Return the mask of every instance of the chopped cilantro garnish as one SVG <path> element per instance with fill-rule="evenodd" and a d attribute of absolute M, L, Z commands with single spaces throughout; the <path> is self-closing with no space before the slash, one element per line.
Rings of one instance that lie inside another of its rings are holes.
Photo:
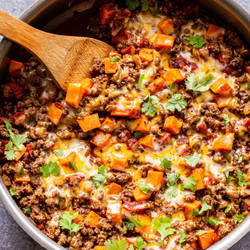
<path fill-rule="evenodd" d="M 187 103 L 181 95 L 182 94 L 174 94 L 171 99 L 168 100 L 167 105 L 167 109 L 173 112 L 175 111 L 175 109 L 179 111 L 181 111 L 181 110 L 186 108 L 187 104 Z"/>
<path fill-rule="evenodd" d="M 105 246 L 107 250 L 127 250 L 129 246 L 129 245 L 126 240 L 122 239 L 121 240 L 113 239 L 108 239 L 108 240 L 104 242 L 104 246 Z"/>
<path fill-rule="evenodd" d="M 240 221 L 244 220 L 244 216 L 241 214 L 233 216 L 234 219 L 240 222 Z"/>
<path fill-rule="evenodd" d="M 201 210 L 199 211 L 199 215 L 201 215 L 206 211 L 210 210 L 213 208 L 209 205 L 208 205 L 205 199 L 205 197 L 202 201 L 201 206 Z"/>
<path fill-rule="evenodd" d="M 195 119 L 195 122 L 199 122 L 200 120 L 199 116 L 198 118 L 197 116 Z"/>
<path fill-rule="evenodd" d="M 147 245 L 147 244 L 143 239 L 142 237 L 138 237 L 137 236 L 136 241 L 134 245 L 137 249 L 138 250 L 143 250 Z"/>
<path fill-rule="evenodd" d="M 212 67 L 211 70 L 214 71 L 215 71 L 215 67 Z"/>
<path fill-rule="evenodd" d="M 187 233 L 186 235 L 186 233 L 182 231 L 181 233 L 181 237 L 179 241 L 179 244 L 181 244 L 185 242 L 186 240 Z"/>
<path fill-rule="evenodd" d="M 159 167 L 162 169 L 170 169 L 172 165 L 171 160 L 170 160 L 166 157 L 162 157 L 160 160 L 161 162 Z"/>
<path fill-rule="evenodd" d="M 64 155 L 63 151 L 59 149 L 57 150 L 55 150 L 53 151 L 55 155 L 59 156 L 59 157 Z"/>
<path fill-rule="evenodd" d="M 195 185 L 197 185 L 197 179 L 196 181 L 192 175 L 191 177 L 187 178 L 185 182 L 181 185 L 181 190 L 183 191 L 185 189 L 189 189 L 194 192 L 196 191 L 196 189 Z"/>
<path fill-rule="evenodd" d="M 242 187 L 247 186 L 249 182 L 245 181 L 245 179 L 243 173 L 239 170 L 236 171 L 238 178 L 238 185 Z"/>
<path fill-rule="evenodd" d="M 130 11 L 134 11 L 138 6 L 139 8 L 140 3 L 139 0 L 126 0 L 126 5 Z"/>
<path fill-rule="evenodd" d="M 230 121 L 229 116 L 226 114 L 225 113 L 223 117 L 224 119 L 226 128 L 227 127 L 229 127 L 230 123 L 229 124 Z"/>
<path fill-rule="evenodd" d="M 238 154 L 238 162 L 239 164 L 242 163 L 243 159 L 242 155 L 240 154 Z"/>
<path fill-rule="evenodd" d="M 164 194 L 164 196 L 171 199 L 171 198 L 176 197 L 178 193 L 177 186 L 177 182 L 180 176 L 180 174 L 176 174 L 172 173 L 173 174 L 167 174 L 167 180 L 168 180 L 167 184 L 168 188 Z"/>
<path fill-rule="evenodd" d="M 92 179 L 93 184 L 94 182 L 95 188 L 98 188 L 100 186 L 105 184 L 108 177 L 107 167 L 102 165 L 102 167 L 101 165 L 98 169 L 98 174 L 96 174 Z"/>
<path fill-rule="evenodd" d="M 147 185 L 141 183 L 139 186 L 140 189 L 143 193 L 148 194 L 149 190 L 150 192 L 150 187 Z"/>
<path fill-rule="evenodd" d="M 250 90 L 250 82 L 248 82 L 247 85 L 247 89 Z"/>
<path fill-rule="evenodd" d="M 142 7 L 142 11 L 147 11 L 149 8 L 149 0 L 141 0 Z"/>
<path fill-rule="evenodd" d="M 16 194 L 16 189 L 14 188 L 10 188 L 9 191 L 11 195 L 11 196 L 15 196 Z"/>
<path fill-rule="evenodd" d="M 143 74 L 141 75 L 140 76 L 138 82 L 138 88 L 140 91 L 144 91 L 141 87 L 142 81 L 145 75 Z"/>
<path fill-rule="evenodd" d="M 138 131 L 134 133 L 134 137 L 137 139 L 141 138 L 143 135 L 143 133 Z"/>
<path fill-rule="evenodd" d="M 233 180 L 235 180 L 235 178 L 230 176 L 229 175 L 229 170 L 226 170 L 224 173 L 227 179 L 227 183 L 228 183 Z"/>
<path fill-rule="evenodd" d="M 133 230 L 135 225 L 133 224 L 135 223 L 126 221 L 124 222 L 123 223 L 123 233 L 126 234 L 127 232 L 127 230 Z"/>
<path fill-rule="evenodd" d="M 197 81 L 196 76 L 194 73 L 192 73 L 187 77 L 186 84 L 186 88 L 195 91 L 201 91 L 201 92 L 209 90 L 210 86 L 212 85 L 213 75 L 209 73 L 209 74 L 206 75 L 204 72 L 202 72 L 199 77 L 199 81 Z"/>
<path fill-rule="evenodd" d="M 68 229 L 70 232 L 70 236 L 72 232 L 78 232 L 80 230 L 79 225 L 73 222 L 73 220 L 77 217 L 78 213 L 79 212 L 74 213 L 70 210 L 67 212 L 66 212 L 62 215 L 60 221 L 59 219 L 59 224 L 62 229 Z"/>
<path fill-rule="evenodd" d="M 40 172 L 42 172 L 45 178 L 49 177 L 52 173 L 54 176 L 58 176 L 60 173 L 60 169 L 59 165 L 55 162 L 50 161 L 46 164 L 45 164 L 41 167 L 40 168 Z"/>
<path fill-rule="evenodd" d="M 70 169 L 71 168 L 75 170 L 76 171 L 78 171 L 78 169 L 74 163 L 70 161 L 68 161 L 68 165 Z"/>
<path fill-rule="evenodd" d="M 218 226 L 220 224 L 224 225 L 225 223 L 222 221 L 217 220 L 210 217 L 207 219 L 207 221 L 208 223 L 214 226 Z"/>
<path fill-rule="evenodd" d="M 31 211 L 31 208 L 28 206 L 27 205 L 24 209 L 24 213 L 28 215 L 30 215 Z"/>
<path fill-rule="evenodd" d="M 131 220 L 132 224 L 133 222 L 135 226 L 139 228 L 142 228 L 143 226 L 143 224 L 137 220 L 134 216 L 132 216 Z"/>
<path fill-rule="evenodd" d="M 159 98 L 153 95 L 152 96 L 148 94 L 143 100 L 143 105 L 142 103 L 141 111 L 146 115 L 150 117 L 153 117 L 155 115 L 158 108 L 154 105 L 159 103 Z"/>
<path fill-rule="evenodd" d="M 195 152 L 193 155 L 190 155 L 186 156 L 186 163 L 190 166 L 195 167 L 199 161 L 201 157 L 201 154 L 199 154 Z"/>
<path fill-rule="evenodd" d="M 232 208 L 229 204 L 226 208 L 225 213 L 228 213 L 231 209 Z"/>
<path fill-rule="evenodd" d="M 153 9 L 153 17 L 157 17 L 158 13 L 158 2 L 156 2 Z"/>
<path fill-rule="evenodd" d="M 207 231 L 203 230 L 199 230 L 196 232 L 197 233 L 195 234 L 200 236 L 207 233 Z"/>
<path fill-rule="evenodd" d="M 122 59 L 118 56 L 113 56 L 115 57 L 111 57 L 110 60 L 110 61 L 113 66 L 115 63 L 120 61 Z"/>
<path fill-rule="evenodd" d="M 22 166 L 18 174 L 18 178 L 22 175 L 24 174 L 24 168 Z"/>
<path fill-rule="evenodd" d="M 191 45 L 195 45 L 196 48 L 202 48 L 205 43 L 201 36 L 197 35 L 195 37 L 189 36 L 187 39 Z"/>
<path fill-rule="evenodd" d="M 170 88 L 169 86 L 169 91 L 172 91 L 175 87 L 175 83 L 171 83 Z"/>

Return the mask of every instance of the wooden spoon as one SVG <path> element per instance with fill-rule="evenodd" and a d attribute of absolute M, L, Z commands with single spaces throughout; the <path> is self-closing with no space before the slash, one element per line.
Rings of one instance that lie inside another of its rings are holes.
<path fill-rule="evenodd" d="M 38 57 L 49 71 L 60 88 L 66 91 L 68 83 L 79 83 L 86 77 L 90 77 L 90 72 L 89 70 L 95 56 L 98 56 L 103 58 L 108 56 L 109 52 L 114 49 L 109 45 L 103 42 L 92 38 L 71 36 L 67 36 L 57 35 L 41 31 L 11 16 L 0 9 L 0 34 L 12 41 L 19 44 L 28 50 L 33 54 Z"/>

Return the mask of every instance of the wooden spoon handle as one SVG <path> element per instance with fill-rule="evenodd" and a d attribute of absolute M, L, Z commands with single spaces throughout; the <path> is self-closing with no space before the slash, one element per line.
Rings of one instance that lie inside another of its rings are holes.
<path fill-rule="evenodd" d="M 35 53 L 36 53 L 39 46 L 36 45 L 39 45 L 43 40 L 43 32 L 36 29 L 20 20 L 15 18 L 2 10 L 0 10 L 0 34 L 12 41 L 21 45 L 27 49 Z"/>

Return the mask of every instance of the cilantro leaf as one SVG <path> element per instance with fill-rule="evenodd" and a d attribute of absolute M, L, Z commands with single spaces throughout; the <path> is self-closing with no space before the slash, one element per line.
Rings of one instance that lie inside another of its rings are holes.
<path fill-rule="evenodd" d="M 98 174 L 96 174 L 92 179 L 93 184 L 94 182 L 95 188 L 98 188 L 100 186 L 105 184 L 108 177 L 107 171 L 107 167 L 102 165 L 102 167 L 101 165 L 98 169 Z"/>
<path fill-rule="evenodd" d="M 142 6 L 142 11 L 147 11 L 149 8 L 149 0 L 141 0 Z"/>
<path fill-rule="evenodd" d="M 181 244 L 185 242 L 186 240 L 186 238 L 187 234 L 182 231 L 181 233 L 181 237 L 179 241 L 179 244 Z"/>
<path fill-rule="evenodd" d="M 196 232 L 197 233 L 195 234 L 200 236 L 207 233 L 208 232 L 203 230 L 199 230 Z"/>
<path fill-rule="evenodd" d="M 207 220 L 208 223 L 214 226 L 218 226 L 220 224 L 224 225 L 225 223 L 222 221 L 218 221 L 220 220 L 212 219 L 210 216 Z"/>
<path fill-rule="evenodd" d="M 181 190 L 183 191 L 185 189 L 189 189 L 194 192 L 196 191 L 196 189 L 195 185 L 197 185 L 197 179 L 196 181 L 192 175 L 191 177 L 187 178 L 185 182 L 181 185 Z"/>
<path fill-rule="evenodd" d="M 40 172 L 42 172 L 45 178 L 49 177 L 52 173 L 54 176 L 58 176 L 60 173 L 60 169 L 59 165 L 55 162 L 50 161 L 46 164 L 45 164 L 41 167 L 40 168 Z"/>
<path fill-rule="evenodd" d="M 227 179 L 227 183 L 228 183 L 233 180 L 235 180 L 235 178 L 230 176 L 229 175 L 229 170 L 226 170 L 224 173 Z"/>
<path fill-rule="evenodd" d="M 180 174 L 176 174 L 172 173 L 173 174 L 167 174 L 167 179 L 168 181 L 167 186 L 168 184 L 168 188 L 164 194 L 164 196 L 170 199 L 177 196 L 178 194 L 177 186 L 177 182 L 180 176 Z"/>
<path fill-rule="evenodd" d="M 157 17 L 158 13 L 158 2 L 156 2 L 153 9 L 153 17 Z"/>
<path fill-rule="evenodd" d="M 126 0 L 126 5 L 130 11 L 134 11 L 138 6 L 139 8 L 140 2 L 139 4 L 139 0 Z"/>
<path fill-rule="evenodd" d="M 14 188 L 10 188 L 9 191 L 11 195 L 11 196 L 15 196 L 16 194 L 16 189 Z"/>
<path fill-rule="evenodd" d="M 68 229 L 70 232 L 70 236 L 72 232 L 78 232 L 80 230 L 79 225 L 73 222 L 73 220 L 77 217 L 78 213 L 79 212 L 73 213 L 70 209 L 69 211 L 64 213 L 61 217 L 59 221 L 59 224 L 62 229 Z"/>
<path fill-rule="evenodd" d="M 186 108 L 187 104 L 187 103 L 181 95 L 182 94 L 174 94 L 171 99 L 168 100 L 167 105 L 167 109 L 173 112 L 175 111 L 175 109 L 179 111 L 181 111 L 181 110 Z"/>
<path fill-rule="evenodd" d="M 199 211 L 200 212 L 198 208 L 193 209 L 190 213 L 189 216 L 190 217 L 194 216 L 199 215 Z"/>
<path fill-rule="evenodd" d="M 227 127 L 229 127 L 230 123 L 229 124 L 230 121 L 229 116 L 226 114 L 225 113 L 223 117 L 224 119 L 226 128 Z"/>
<path fill-rule="evenodd" d="M 127 230 L 133 230 L 135 225 L 133 224 L 135 223 L 126 221 L 124 222 L 123 223 L 123 233 L 126 234 L 127 232 Z"/>
<path fill-rule="evenodd" d="M 234 219 L 240 222 L 240 221 L 244 220 L 244 216 L 241 214 L 233 216 Z"/>
<path fill-rule="evenodd" d="M 141 138 L 143 135 L 143 133 L 138 131 L 134 133 L 134 137 L 137 139 Z"/>
<path fill-rule="evenodd" d="M 143 247 L 144 249 L 147 245 L 147 244 L 143 239 L 142 237 L 138 237 L 136 240 L 135 245 L 134 243 L 135 248 L 136 246 L 138 250 L 143 250 Z"/>
<path fill-rule="evenodd" d="M 115 239 L 110 240 L 110 239 L 106 241 L 105 241 L 104 245 L 107 249 L 108 250 L 127 250 L 127 249 L 129 246 L 127 242 L 123 239 L 119 240 Z"/>
<path fill-rule="evenodd" d="M 174 233 L 176 230 L 172 228 L 170 228 L 171 226 L 170 218 L 165 216 L 157 219 L 153 219 L 153 228 L 159 232 L 161 236 L 161 239 L 160 244 L 162 244 L 163 240 L 168 236 L 174 234 Z"/>
<path fill-rule="evenodd" d="M 171 83 L 170 88 L 169 86 L 169 91 L 172 91 L 175 87 L 175 83 Z"/>
<path fill-rule="evenodd" d="M 141 91 L 145 91 L 141 88 L 142 80 L 144 79 L 145 75 L 143 74 L 141 74 L 138 81 L 138 89 Z"/>
<path fill-rule="evenodd" d="M 162 169 L 170 169 L 172 165 L 171 160 L 170 160 L 166 157 L 162 157 L 160 160 L 161 162 L 159 167 Z"/>
<path fill-rule="evenodd" d="M 242 163 L 243 159 L 242 155 L 240 154 L 238 154 L 238 162 L 239 164 Z"/>
<path fill-rule="evenodd" d="M 20 178 L 20 176 L 24 174 L 24 168 L 22 166 L 18 174 L 18 178 Z"/>
<path fill-rule="evenodd" d="M 250 90 L 250 82 L 248 82 L 247 85 L 247 89 Z"/>
<path fill-rule="evenodd" d="M 236 171 L 238 178 L 238 185 L 242 187 L 247 186 L 249 182 L 247 180 L 246 182 L 243 174 L 240 170 L 238 170 Z"/>
<path fill-rule="evenodd" d="M 63 151 L 59 149 L 57 150 L 55 150 L 53 151 L 55 155 L 59 156 L 59 157 L 64 155 Z"/>
<path fill-rule="evenodd" d="M 213 208 L 209 205 L 208 205 L 205 199 L 205 197 L 202 201 L 201 206 L 201 210 L 199 211 L 199 215 L 201 215 L 206 211 L 210 210 Z"/>
<path fill-rule="evenodd" d="M 199 161 L 201 157 L 201 154 L 199 154 L 195 152 L 193 155 L 190 155 L 186 156 L 186 163 L 190 166 L 195 167 Z"/>
<path fill-rule="evenodd" d="M 206 75 L 204 72 L 202 72 L 199 77 L 199 82 L 197 81 L 196 76 L 194 73 L 192 73 L 187 77 L 186 84 L 186 88 L 195 91 L 201 91 L 201 92 L 209 90 L 210 86 L 212 85 L 213 75 L 209 73 L 209 74 Z"/>
<path fill-rule="evenodd" d="M 143 224 L 137 220 L 134 216 L 132 216 L 131 221 L 136 227 L 141 228 L 143 227 Z"/>
<path fill-rule="evenodd" d="M 31 211 L 31 208 L 28 206 L 27 205 L 24 209 L 24 213 L 28 215 L 30 215 Z"/>
<path fill-rule="evenodd" d="M 154 115 L 155 115 L 158 108 L 154 105 L 159 103 L 159 98 L 153 95 L 152 96 L 148 94 L 143 100 L 143 105 L 142 103 L 141 111 L 146 115 L 150 117 L 154 117 Z"/>
<path fill-rule="evenodd" d="M 116 62 L 118 62 L 122 59 L 118 56 L 115 56 L 110 58 L 110 62 L 113 66 Z"/>
<path fill-rule="evenodd" d="M 229 204 L 226 208 L 225 213 L 228 213 L 231 209 L 232 208 Z"/>
<path fill-rule="evenodd" d="M 180 176 L 180 174 L 176 174 L 172 173 L 171 174 L 167 174 L 168 186 L 171 186 L 176 185 L 178 180 Z"/>
<path fill-rule="evenodd" d="M 202 36 L 196 35 L 195 37 L 189 36 L 187 39 L 191 45 L 195 45 L 196 48 L 202 48 L 205 43 L 204 40 L 200 37 Z"/>
<path fill-rule="evenodd" d="M 78 171 L 78 169 L 74 163 L 70 161 L 68 161 L 68 165 L 70 169 L 71 168 L 75 170 L 76 171 Z"/>
<path fill-rule="evenodd" d="M 140 189 L 143 193 L 148 194 L 149 190 L 150 192 L 150 187 L 147 185 L 141 183 L 139 186 Z"/>
<path fill-rule="evenodd" d="M 5 149 L 4 154 L 7 160 L 15 160 L 16 156 L 15 155 L 15 148 L 14 150 L 12 141 L 10 141 L 5 145 Z"/>

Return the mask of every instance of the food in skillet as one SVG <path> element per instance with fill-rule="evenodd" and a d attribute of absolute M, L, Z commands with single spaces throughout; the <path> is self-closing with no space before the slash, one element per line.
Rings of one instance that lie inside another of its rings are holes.
<path fill-rule="evenodd" d="M 21 209 L 42 232 L 62 246 L 71 249 L 119 250 L 134 249 L 205 249 L 230 233 L 248 214 L 250 203 L 249 174 L 250 78 L 249 51 L 234 31 L 216 23 L 200 10 L 198 4 L 186 1 L 178 3 L 170 1 L 161 2 L 135 1 L 127 0 L 124 4 L 109 2 L 101 5 L 99 17 L 91 26 L 91 31 L 98 37 L 112 40 L 114 51 L 105 59 L 95 58 L 91 70 L 93 77 L 85 79 L 80 83 L 70 83 L 66 94 L 59 91 L 37 60 L 20 51 L 22 62 L 10 60 L 7 80 L 1 87 L 0 132 L 1 176 L 6 186 Z"/>

